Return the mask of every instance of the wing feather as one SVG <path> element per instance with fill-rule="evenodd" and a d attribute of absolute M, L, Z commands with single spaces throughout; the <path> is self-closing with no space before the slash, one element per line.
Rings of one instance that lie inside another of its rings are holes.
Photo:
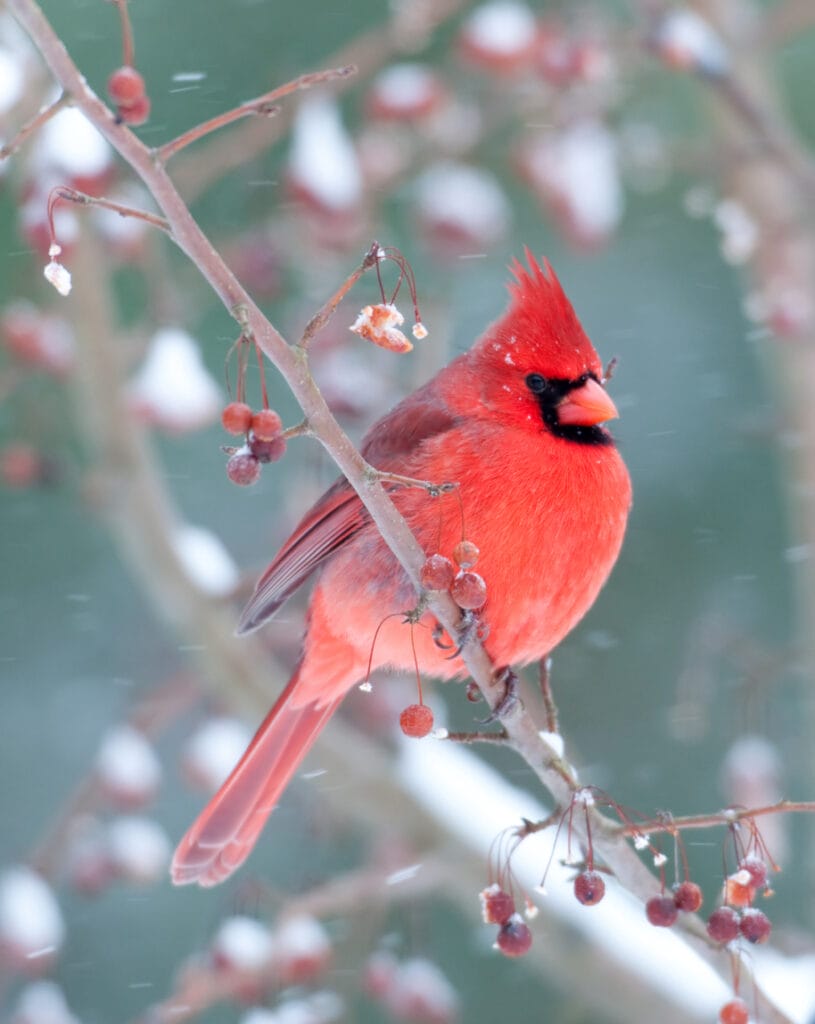
<path fill-rule="evenodd" d="M 261 577 L 251 598 L 242 613 L 237 628 L 239 635 L 255 630 L 271 617 L 316 568 L 369 524 L 370 518 L 361 500 L 344 478 L 334 483 L 305 516 Z M 411 455 L 426 441 L 450 429 L 458 422 L 436 395 L 432 385 L 427 385 L 380 420 L 367 434 L 360 448 L 364 457 L 378 468 L 410 475 Z"/>

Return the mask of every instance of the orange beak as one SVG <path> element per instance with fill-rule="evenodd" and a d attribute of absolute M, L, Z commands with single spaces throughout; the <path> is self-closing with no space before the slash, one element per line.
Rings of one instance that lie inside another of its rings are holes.
<path fill-rule="evenodd" d="M 589 378 L 585 383 L 569 392 L 557 406 L 559 423 L 565 425 L 593 426 L 618 417 L 619 414 L 615 405 L 603 387 L 594 378 Z"/>

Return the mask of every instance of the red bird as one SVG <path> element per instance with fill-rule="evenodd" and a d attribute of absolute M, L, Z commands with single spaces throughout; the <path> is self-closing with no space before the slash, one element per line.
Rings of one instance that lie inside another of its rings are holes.
<path fill-rule="evenodd" d="M 459 483 L 458 493 L 433 499 L 422 489 L 396 489 L 391 496 L 427 554 L 449 554 L 464 535 L 480 549 L 477 568 L 487 585 L 487 600 L 479 616 L 488 625 L 485 646 L 496 666 L 524 665 L 548 654 L 588 611 L 612 568 L 622 543 L 631 497 L 629 475 L 610 435 L 600 424 L 618 415 L 603 387 L 601 362 L 548 263 L 545 274 L 529 255 L 529 271 L 515 263 L 509 310 L 471 347 L 373 426 L 362 443 L 363 456 L 377 468 L 417 479 Z M 372 666 L 414 670 L 411 628 L 398 616 L 384 618 L 415 606 L 416 593 L 346 479 L 339 479 L 309 511 L 263 575 L 239 622 L 240 634 L 259 628 L 317 568 L 320 574 L 311 599 L 302 656 L 290 680 L 230 776 L 185 835 L 175 853 L 171 870 L 174 883 L 212 886 L 224 880 L 245 860 L 294 772 L 346 693 L 366 676 L 374 632 L 379 628 Z M 434 617 L 428 612 L 412 634 L 420 672 L 445 680 L 465 674 L 463 662 L 438 647 L 433 637 Z"/>

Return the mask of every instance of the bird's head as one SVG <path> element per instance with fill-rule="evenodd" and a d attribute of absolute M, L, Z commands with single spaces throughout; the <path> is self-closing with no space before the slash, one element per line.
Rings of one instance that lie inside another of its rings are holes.
<path fill-rule="evenodd" d="M 611 443 L 610 435 L 599 425 L 618 416 L 617 409 L 603 386 L 603 367 L 548 261 L 544 261 L 545 272 L 527 249 L 528 270 L 516 261 L 511 268 L 515 279 L 509 286 L 512 302 L 503 317 L 490 327 L 470 353 L 482 386 L 482 400 L 492 414 L 539 430 L 541 426 L 557 436 L 583 443 Z"/>

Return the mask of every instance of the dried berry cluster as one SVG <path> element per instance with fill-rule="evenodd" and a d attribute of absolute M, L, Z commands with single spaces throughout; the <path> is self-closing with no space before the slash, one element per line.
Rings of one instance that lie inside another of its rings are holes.
<path fill-rule="evenodd" d="M 483 919 L 485 923 L 500 926 L 494 947 L 507 957 L 519 957 L 527 953 L 532 943 L 532 935 L 528 926 L 517 912 L 512 894 L 503 889 L 498 883 L 493 883 L 480 893 Z"/>
<path fill-rule="evenodd" d="M 286 441 L 283 435 L 281 418 L 275 411 L 265 408 L 255 412 L 244 402 L 233 401 L 224 408 L 221 418 L 222 424 L 229 433 L 236 435 L 244 434 L 247 442 L 240 448 L 225 448 L 230 457 L 227 463 L 227 475 L 233 483 L 243 486 L 254 484 L 260 476 L 261 464 L 278 461 L 285 453 Z"/>
<path fill-rule="evenodd" d="M 724 888 L 724 904 L 712 913 L 707 923 L 708 934 L 715 942 L 728 943 L 740 936 L 754 945 L 767 941 L 772 929 L 771 922 L 765 913 L 751 906 L 758 892 L 767 890 L 768 871 L 766 863 L 759 856 L 751 855 L 739 861 L 736 871 L 727 877 Z"/>

